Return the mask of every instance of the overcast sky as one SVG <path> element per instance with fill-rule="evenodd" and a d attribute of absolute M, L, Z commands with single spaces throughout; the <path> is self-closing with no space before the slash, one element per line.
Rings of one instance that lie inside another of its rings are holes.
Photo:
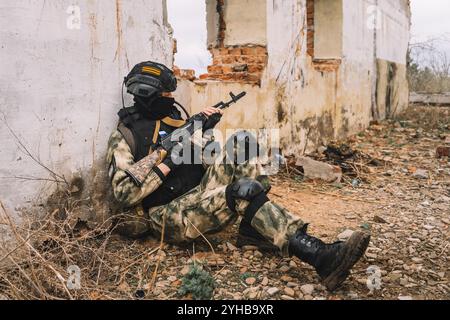
<path fill-rule="evenodd" d="M 174 29 L 174 33 L 175 37 L 178 41 L 178 52 L 175 58 L 177 65 L 182 68 L 189 68 L 197 70 L 197 74 L 206 72 L 206 66 L 210 64 L 211 57 L 206 49 L 206 17 L 205 0 L 168 0 L 168 9 L 170 22 Z M 412 36 L 413 41 L 426 39 L 432 37 L 437 37 L 446 33 L 450 36 L 450 0 L 412 0 Z M 450 43 L 446 47 L 450 55 Z"/>

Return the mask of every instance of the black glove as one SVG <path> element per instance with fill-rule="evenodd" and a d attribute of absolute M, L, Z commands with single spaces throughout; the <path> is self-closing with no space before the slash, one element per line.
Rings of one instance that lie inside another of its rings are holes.
<path fill-rule="evenodd" d="M 203 131 L 206 131 L 214 128 L 220 121 L 222 117 L 222 114 L 218 113 L 215 113 L 209 117 L 205 122 L 203 126 Z"/>
<path fill-rule="evenodd" d="M 183 154 L 183 149 L 182 149 L 179 151 L 174 152 L 174 148 L 172 148 L 168 153 L 166 157 L 162 163 L 169 167 L 172 172 L 175 169 L 183 163 L 181 163 Z"/>

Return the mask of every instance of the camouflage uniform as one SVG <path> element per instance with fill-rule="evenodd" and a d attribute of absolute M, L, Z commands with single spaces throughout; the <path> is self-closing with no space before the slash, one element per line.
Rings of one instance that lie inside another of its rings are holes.
<path fill-rule="evenodd" d="M 237 219 L 238 215 L 243 215 L 248 203 L 242 199 L 237 201 L 237 213 L 232 212 L 227 206 L 225 192 L 228 185 L 243 177 L 254 178 L 260 175 L 262 171 L 260 166 L 247 163 L 239 165 L 227 164 L 213 165 L 209 166 L 200 184 L 190 191 L 166 205 L 152 208 L 148 212 L 144 212 L 140 203 L 143 199 L 156 190 L 162 185 L 163 181 L 154 171 L 150 171 L 143 183 L 140 187 L 136 185 L 125 171 L 135 164 L 130 148 L 122 135 L 119 131 L 115 131 L 111 136 L 109 141 L 107 159 L 109 166 L 109 175 L 111 180 L 114 196 L 120 204 L 122 209 L 118 226 L 120 232 L 133 237 L 137 237 L 150 233 L 155 236 L 160 236 L 165 224 L 164 236 L 166 241 L 176 243 L 189 242 L 199 237 L 200 233 L 204 234 L 217 232 L 222 230 Z M 284 255 L 288 254 L 287 249 L 288 239 L 304 224 L 299 218 L 280 206 L 272 202 L 267 202 L 258 211 L 252 221 L 252 226 L 260 233 L 279 248 Z"/>

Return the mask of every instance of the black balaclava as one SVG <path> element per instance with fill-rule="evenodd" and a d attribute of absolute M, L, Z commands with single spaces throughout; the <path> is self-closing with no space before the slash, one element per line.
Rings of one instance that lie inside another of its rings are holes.
<path fill-rule="evenodd" d="M 172 114 L 174 108 L 175 99 L 170 97 L 164 97 L 159 95 L 148 98 L 144 98 L 135 96 L 134 99 L 135 105 L 140 113 L 146 118 L 153 120 L 160 120 Z"/>

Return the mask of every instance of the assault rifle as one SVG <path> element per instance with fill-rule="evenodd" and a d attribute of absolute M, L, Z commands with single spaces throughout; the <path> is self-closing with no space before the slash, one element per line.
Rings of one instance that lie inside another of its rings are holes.
<path fill-rule="evenodd" d="M 184 137 L 192 137 L 197 127 L 195 126 L 196 122 L 200 122 L 203 127 L 208 118 L 205 114 L 200 113 L 193 116 L 187 120 L 185 125 L 177 129 L 170 134 L 164 136 L 158 144 L 151 149 L 155 150 L 151 154 L 140 161 L 126 171 L 126 172 L 132 179 L 136 185 L 141 186 L 148 174 L 149 170 L 158 165 L 165 159 L 167 155 L 175 146 L 180 144 L 180 138 L 184 140 Z M 231 100 L 228 102 L 220 102 L 212 107 L 222 110 L 229 108 L 232 104 L 236 103 L 246 95 L 246 92 L 242 92 L 236 96 L 230 91 Z"/>
<path fill-rule="evenodd" d="M 173 137 L 178 137 L 184 135 L 188 135 L 193 136 L 195 128 L 194 127 L 195 121 L 200 122 L 203 126 L 208 119 L 208 117 L 202 113 L 200 113 L 193 116 L 189 119 L 185 125 L 179 128 L 163 138 L 162 138 L 160 143 L 157 147 L 164 149 L 167 153 L 169 151 L 180 142 L 176 140 L 178 139 L 173 139 Z M 236 103 L 246 95 L 246 92 L 242 92 L 236 96 L 230 91 L 231 100 L 228 102 L 220 102 L 212 107 L 222 110 L 229 108 L 232 104 Z"/>

